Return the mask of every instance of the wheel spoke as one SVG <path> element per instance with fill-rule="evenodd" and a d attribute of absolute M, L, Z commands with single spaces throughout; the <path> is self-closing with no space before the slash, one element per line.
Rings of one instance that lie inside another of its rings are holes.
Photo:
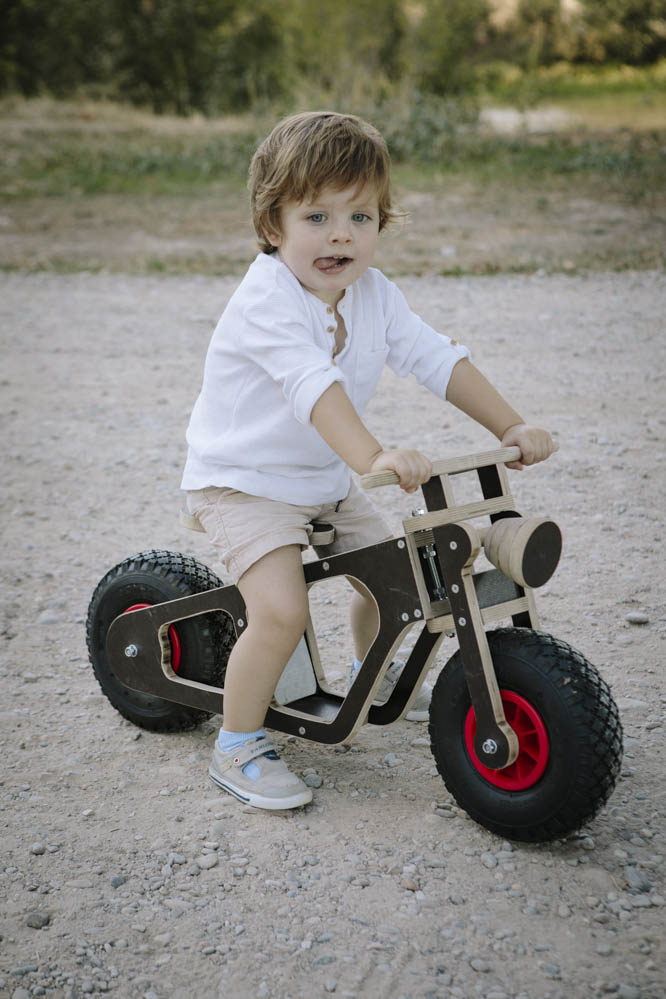
<path fill-rule="evenodd" d="M 549 741 L 543 721 L 533 705 L 520 695 L 512 691 L 502 690 L 501 695 L 506 719 L 518 737 L 519 747 L 518 756 L 514 762 L 501 770 L 493 770 L 484 766 L 474 752 L 474 737 L 476 733 L 476 721 L 472 707 L 465 725 L 465 738 L 469 754 L 477 770 L 492 784 L 503 789 L 515 791 L 525 790 L 537 783 L 545 771 L 549 754 Z"/>

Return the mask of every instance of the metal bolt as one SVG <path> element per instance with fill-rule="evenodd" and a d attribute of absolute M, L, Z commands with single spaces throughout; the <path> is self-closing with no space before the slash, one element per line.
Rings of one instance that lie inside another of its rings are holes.
<path fill-rule="evenodd" d="M 454 583 L 451 587 L 452 593 L 456 594 L 459 592 L 460 588 L 458 584 Z"/>
<path fill-rule="evenodd" d="M 324 561 L 326 562 L 323 562 L 322 567 L 324 571 L 328 571 L 330 567 L 328 562 Z"/>
<path fill-rule="evenodd" d="M 240 618 L 238 619 L 237 620 L 237 626 L 240 628 L 244 627 L 245 625 L 244 619 Z"/>
<path fill-rule="evenodd" d="M 462 627 L 464 627 L 467 623 L 466 618 L 463 616 L 458 619 L 458 624 Z"/>
<path fill-rule="evenodd" d="M 402 621 L 407 622 L 409 619 L 409 615 L 405 612 L 404 611 L 401 615 L 401 619 Z"/>
<path fill-rule="evenodd" d="M 397 546 L 399 549 L 403 549 L 405 546 L 405 541 L 401 539 L 397 541 Z"/>
<path fill-rule="evenodd" d="M 416 609 L 414 612 L 414 617 L 418 619 L 422 617 L 422 612 L 420 609 Z"/>
<path fill-rule="evenodd" d="M 138 647 L 134 644 L 130 644 L 125 648 L 124 652 L 125 656 L 129 658 L 135 658 L 138 654 Z"/>
<path fill-rule="evenodd" d="M 495 740 L 491 739 L 486 739 L 482 745 L 482 749 L 485 755 L 493 755 L 498 751 L 498 746 Z"/>
<path fill-rule="evenodd" d="M 450 549 L 452 550 L 456 550 L 458 546 L 457 547 L 457 542 L 453 541 L 452 540 L 449 544 Z"/>
<path fill-rule="evenodd" d="M 305 727 L 301 726 L 298 730 L 299 735 L 304 736 L 306 733 L 306 731 Z"/>

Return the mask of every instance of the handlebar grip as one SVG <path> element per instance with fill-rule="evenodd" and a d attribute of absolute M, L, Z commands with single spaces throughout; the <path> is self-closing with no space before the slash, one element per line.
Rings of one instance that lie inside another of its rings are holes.
<path fill-rule="evenodd" d="M 460 457 L 436 461 L 432 462 L 433 476 L 445 474 L 456 474 L 491 465 L 500 464 L 520 460 L 522 452 L 518 446 L 512 446 Z M 396 473 L 390 470 L 373 473 L 368 473 L 360 477 L 361 486 L 365 489 L 377 488 L 382 486 L 399 484 L 399 479 Z"/>

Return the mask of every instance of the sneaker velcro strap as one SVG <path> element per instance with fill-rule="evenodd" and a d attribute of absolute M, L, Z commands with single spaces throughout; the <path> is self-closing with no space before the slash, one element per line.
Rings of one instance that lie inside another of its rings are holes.
<path fill-rule="evenodd" d="M 260 739 L 252 740 L 233 751 L 232 765 L 242 769 L 247 763 L 256 758 L 276 749 L 275 745 L 271 739 L 265 737 Z"/>

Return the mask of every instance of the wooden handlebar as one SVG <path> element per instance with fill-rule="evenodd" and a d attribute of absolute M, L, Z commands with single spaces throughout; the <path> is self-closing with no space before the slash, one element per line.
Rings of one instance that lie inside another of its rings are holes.
<path fill-rule="evenodd" d="M 433 461 L 432 466 L 432 472 L 433 476 L 445 474 L 456 474 L 487 466 L 521 460 L 521 451 L 519 447 L 513 446 L 455 458 Z M 366 474 L 360 477 L 361 484 L 364 489 L 371 489 L 389 485 L 395 485 L 399 483 L 399 479 L 395 472 L 387 470 L 379 472 Z"/>

